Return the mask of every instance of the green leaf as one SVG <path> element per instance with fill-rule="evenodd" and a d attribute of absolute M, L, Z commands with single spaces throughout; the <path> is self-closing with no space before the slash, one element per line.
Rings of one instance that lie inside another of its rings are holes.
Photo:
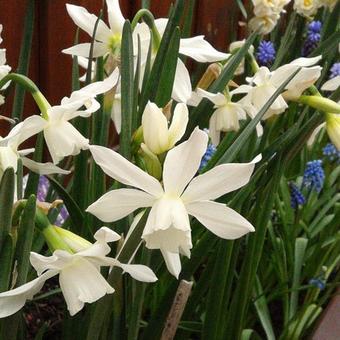
<path fill-rule="evenodd" d="M 265 296 L 263 293 L 263 289 L 260 281 L 258 276 L 256 276 L 254 292 L 255 292 L 255 296 L 261 296 L 260 298 L 256 299 L 255 303 L 254 301 L 255 308 L 260 319 L 262 326 L 265 331 L 267 338 L 267 340 L 276 340 L 269 311 L 267 301 Z"/>
<path fill-rule="evenodd" d="M 159 76 L 160 79 L 158 85 L 156 95 L 154 101 L 159 107 L 164 107 L 168 103 L 171 98 L 172 91 L 173 87 L 177 65 L 179 47 L 180 43 L 180 31 L 177 26 L 172 34 L 168 49 L 165 56 L 163 66 L 161 72 Z"/>
<path fill-rule="evenodd" d="M 39 182 L 39 174 L 30 171 L 28 177 L 27 183 L 26 185 L 24 197 L 27 198 L 31 195 L 37 193 L 38 186 Z M 37 162 L 41 162 L 42 161 L 43 153 L 43 149 L 44 141 L 43 134 L 44 133 L 40 132 L 37 137 L 34 154 L 33 155 L 33 160 Z"/>
<path fill-rule="evenodd" d="M 30 253 L 32 246 L 34 231 L 35 222 L 36 200 L 35 196 L 31 195 L 27 201 L 21 217 L 19 226 L 18 231 L 18 235 L 16 249 L 14 258 L 17 262 L 17 272 L 18 274 L 15 287 L 21 286 L 26 283 L 28 273 L 30 265 L 29 258 Z"/>
<path fill-rule="evenodd" d="M 0 292 L 3 292 L 8 290 L 10 286 L 10 283 L 12 275 L 12 268 L 13 258 L 14 248 L 15 246 L 11 235 L 7 234 L 7 235 L 3 240 L 3 245 L 0 251 L 0 259 L 1 263 L 0 272 Z"/>
<path fill-rule="evenodd" d="M 292 284 L 292 291 L 290 299 L 290 303 L 289 314 L 290 319 L 294 317 L 297 311 L 298 303 L 298 297 L 299 293 L 298 289 L 301 284 L 301 273 L 308 241 L 307 239 L 303 238 L 297 238 L 295 242 L 294 263 L 294 268 Z"/>
<path fill-rule="evenodd" d="M 83 226 L 84 222 L 84 214 L 70 194 L 69 194 L 57 180 L 50 176 L 46 176 L 51 184 L 60 197 L 63 201 L 70 215 L 71 220 L 74 227 L 77 230 Z M 86 185 L 83 182 L 82 185 Z"/>
<path fill-rule="evenodd" d="M 160 75 L 164 67 L 165 58 L 168 50 L 173 33 L 179 24 L 180 18 L 183 12 L 184 4 L 184 0 L 177 0 L 175 7 L 171 9 L 171 13 L 159 46 L 149 77 L 141 96 L 140 105 L 140 112 L 143 112 L 148 100 L 153 100 L 155 99 L 159 84 L 161 80 Z"/>
<path fill-rule="evenodd" d="M 131 159 L 131 146 L 132 126 L 132 122 L 134 99 L 134 77 L 133 54 L 133 46 L 131 25 L 129 21 L 125 21 L 123 28 L 121 51 L 121 94 L 122 124 L 120 138 L 120 151 L 121 155 L 128 159 Z"/>
<path fill-rule="evenodd" d="M 34 28 L 35 16 L 35 0 L 27 1 L 25 17 L 23 27 L 23 36 L 21 44 L 17 73 L 22 74 L 27 76 L 28 74 L 32 44 L 32 40 Z M 22 114 L 24 106 L 25 92 L 24 88 L 16 84 L 15 91 L 12 113 L 12 117 L 17 119 L 22 120 Z"/>
<path fill-rule="evenodd" d="M 12 214 L 14 196 L 15 186 L 15 176 L 13 168 L 9 168 L 5 170 L 5 171 L 1 179 L 0 188 L 0 250 L 1 252 L 3 242 L 7 237 L 11 230 Z"/>

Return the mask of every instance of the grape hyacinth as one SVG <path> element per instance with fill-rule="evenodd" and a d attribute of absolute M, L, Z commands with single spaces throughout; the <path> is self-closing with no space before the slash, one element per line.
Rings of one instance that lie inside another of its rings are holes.
<path fill-rule="evenodd" d="M 330 74 L 329 79 L 335 78 L 336 76 L 340 76 L 340 62 L 336 62 L 338 63 L 334 63 L 330 69 Z"/>
<path fill-rule="evenodd" d="M 312 285 L 321 290 L 325 289 L 326 286 L 324 281 L 319 278 L 313 278 L 309 280 L 309 284 Z"/>
<path fill-rule="evenodd" d="M 37 195 L 37 200 L 41 202 L 45 202 L 48 192 L 50 185 L 50 184 L 46 176 L 39 176 L 39 181 Z M 58 226 L 61 226 L 66 221 L 69 216 L 69 214 L 64 204 L 62 207 L 58 216 L 54 224 Z M 23 179 L 23 186 L 25 187 L 27 183 L 27 177 L 26 175 Z"/>
<path fill-rule="evenodd" d="M 202 158 L 201 163 L 199 169 L 199 171 L 205 167 L 216 151 L 216 149 L 215 145 L 211 144 L 209 144 L 205 153 L 203 157 Z"/>
<path fill-rule="evenodd" d="M 328 143 L 322 150 L 323 155 L 331 162 L 335 161 L 338 163 L 340 163 L 340 151 L 338 151 L 336 147 L 331 143 Z"/>
<path fill-rule="evenodd" d="M 274 60 L 275 60 L 276 52 L 273 43 L 270 41 L 263 41 L 265 40 L 261 41 L 258 47 L 256 55 L 257 60 L 260 66 L 267 66 L 267 67 L 271 66 Z"/>
<path fill-rule="evenodd" d="M 306 167 L 303 178 L 303 182 L 302 186 L 305 187 L 309 187 L 312 189 L 314 189 L 319 193 L 322 189 L 324 183 L 325 175 L 322 165 L 322 161 L 320 160 L 315 160 L 313 161 L 307 162 Z"/>
<path fill-rule="evenodd" d="M 319 42 L 321 37 L 320 33 L 322 28 L 322 23 L 319 21 L 312 21 L 308 26 L 307 31 L 307 35 L 302 51 L 302 56 L 306 57 L 307 56 L 316 48 Z"/>
<path fill-rule="evenodd" d="M 305 198 L 304 196 L 299 189 L 295 183 L 290 182 L 289 185 L 291 196 L 291 206 L 294 210 L 295 209 L 300 205 L 306 204 L 305 203 Z"/>

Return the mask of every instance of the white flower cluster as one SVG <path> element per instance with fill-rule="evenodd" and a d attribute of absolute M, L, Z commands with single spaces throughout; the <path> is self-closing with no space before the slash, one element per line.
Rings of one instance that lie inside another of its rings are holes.
<path fill-rule="evenodd" d="M 282 12 L 285 12 L 284 8 L 291 0 L 252 0 L 254 7 L 254 16 L 249 22 L 249 26 L 253 31 L 258 30 L 262 34 L 267 34 L 271 32 L 276 25 L 279 19 Z"/>
<path fill-rule="evenodd" d="M 6 49 L 1 48 L 0 51 L 0 80 L 4 78 L 11 70 L 11 67 L 8 65 L 6 65 Z M 2 43 L 3 39 L 1 38 L 1 34 L 4 26 L 0 25 L 0 44 Z M 4 102 L 4 98 L 1 94 L 0 96 L 0 104 L 1 106 Z M 4 87 L 0 89 L 0 91 L 4 89 L 6 87 Z"/>

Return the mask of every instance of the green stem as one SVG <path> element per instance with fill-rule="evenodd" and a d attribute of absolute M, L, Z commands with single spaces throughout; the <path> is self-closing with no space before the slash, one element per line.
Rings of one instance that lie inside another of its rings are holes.
<path fill-rule="evenodd" d="M 149 10 L 145 9 L 140 9 L 136 14 L 132 21 L 131 26 L 133 32 L 139 20 L 143 19 L 147 25 L 148 25 L 152 32 L 153 40 L 153 46 L 155 50 L 159 50 L 158 49 L 160 45 L 161 37 L 156 27 L 155 23 L 155 19 L 153 15 Z"/>
<path fill-rule="evenodd" d="M 27 77 L 23 75 L 14 73 L 10 73 L 2 79 L 1 78 L 0 85 L 0 89 L 10 81 L 13 81 L 24 87 L 27 91 L 31 93 L 42 114 L 43 118 L 47 119 L 48 118 L 47 111 L 50 107 L 50 105 L 47 100 L 40 91 L 38 87 L 36 86 L 34 82 Z"/>

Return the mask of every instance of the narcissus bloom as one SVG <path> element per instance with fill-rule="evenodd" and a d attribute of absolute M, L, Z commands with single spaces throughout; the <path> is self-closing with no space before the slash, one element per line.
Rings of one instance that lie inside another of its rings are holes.
<path fill-rule="evenodd" d="M 94 236 L 97 241 L 93 244 L 79 241 L 76 237 L 68 234 L 63 236 L 70 239 L 68 244 L 75 245 L 79 250 L 73 254 L 63 250 L 58 250 L 54 251 L 53 255 L 48 257 L 32 252 L 31 251 L 30 262 L 37 272 L 38 276 L 37 278 L 21 286 L 6 292 L 0 293 L 0 318 L 6 317 L 15 313 L 22 308 L 27 300 L 32 299 L 34 295 L 40 291 L 46 280 L 59 274 L 59 279 L 60 287 L 65 299 L 70 314 L 74 315 L 82 309 L 86 303 L 92 303 L 98 300 L 105 295 L 113 293 L 114 289 L 109 285 L 100 272 L 100 266 L 117 266 L 122 268 L 126 272 L 136 279 L 146 282 L 153 282 L 157 280 L 153 272 L 148 267 L 141 265 L 122 264 L 118 260 L 105 256 L 111 251 L 108 242 L 117 241 L 120 237 L 119 235 L 107 228 L 103 227 L 97 231 Z"/>
<path fill-rule="evenodd" d="M 165 152 L 172 148 L 182 137 L 184 135 L 188 121 L 188 109 L 186 105 L 182 103 L 176 105 L 170 126 L 168 128 L 168 123 L 167 119 L 160 108 L 155 104 L 149 101 L 144 110 L 142 117 L 142 123 L 144 142 L 150 151 L 157 155 Z"/>
<path fill-rule="evenodd" d="M 294 0 L 294 10 L 299 14 L 308 18 L 309 18 L 315 15 L 317 11 L 321 6 L 320 0 Z"/>
<path fill-rule="evenodd" d="M 221 132 L 238 131 L 240 127 L 239 120 L 243 120 L 246 119 L 247 114 L 242 104 L 235 102 L 231 102 L 231 95 L 228 96 L 224 94 L 220 93 L 211 93 L 201 89 L 197 89 L 197 92 L 201 97 L 209 99 L 214 105 L 215 110 L 210 118 L 209 125 L 209 135 L 213 144 L 218 145 L 220 141 L 220 136 Z"/>
<path fill-rule="evenodd" d="M 219 165 L 207 172 L 194 178 L 207 147 L 208 137 L 205 132 L 196 128 L 188 140 L 180 144 L 169 151 L 164 162 L 162 184 L 157 180 L 112 150 L 101 146 L 90 146 L 90 150 L 95 161 L 107 175 L 126 185 L 136 188 L 124 188 L 108 192 L 87 208 L 87 211 L 106 222 L 119 220 L 140 208 L 152 207 L 142 235 L 148 249 L 160 249 L 162 253 L 169 271 L 177 278 L 181 270 L 180 254 L 189 257 L 192 246 L 189 215 L 193 216 L 212 232 L 218 236 L 227 239 L 236 239 L 255 229 L 246 219 L 224 204 L 215 202 L 213 200 L 248 183 L 256 162 L 259 158 L 249 163 L 238 164 L 236 163 Z"/>
<path fill-rule="evenodd" d="M 91 114 L 99 109 L 100 105 L 95 98 L 98 94 L 105 93 L 113 88 L 117 84 L 119 73 L 117 68 L 110 76 L 103 81 L 99 81 L 88 85 L 81 89 L 72 93 L 70 97 L 63 97 L 60 105 L 49 107 L 43 117 L 37 115 L 29 117 L 31 124 L 30 128 L 38 132 L 43 130 L 45 140 L 54 164 L 56 164 L 66 156 L 79 154 L 80 150 L 88 148 L 89 140 L 80 134 L 78 130 L 68 121 L 79 116 L 88 118 Z"/>
<path fill-rule="evenodd" d="M 108 18 L 110 27 L 107 26 L 103 20 L 99 19 L 98 26 L 96 31 L 95 40 L 93 51 L 93 57 L 96 58 L 111 53 L 114 55 L 120 55 L 120 48 L 122 35 L 122 31 L 125 20 L 121 12 L 118 0 L 106 0 L 106 3 L 108 11 Z M 71 18 L 77 26 L 83 30 L 91 37 L 93 36 L 95 25 L 98 19 L 98 17 L 93 14 L 91 14 L 83 7 L 70 4 L 66 4 L 67 11 Z M 64 50 L 61 52 L 68 54 L 80 56 L 88 58 L 90 54 L 91 43 L 82 43 Z"/>
<path fill-rule="evenodd" d="M 29 118 L 28 119 L 14 127 L 5 138 L 0 137 L 0 181 L 4 171 L 9 167 L 13 168 L 16 174 L 17 169 L 18 159 L 21 158 L 23 165 L 33 171 L 43 175 L 59 173 L 60 174 L 68 174 L 69 172 L 58 167 L 51 163 L 39 163 L 25 157 L 34 151 L 34 149 L 30 149 L 18 150 L 18 147 L 26 140 L 40 131 L 34 127 L 35 121 Z"/>
<path fill-rule="evenodd" d="M 315 83 L 318 78 L 320 77 L 322 68 L 319 66 L 311 66 L 318 62 L 321 58 L 321 56 L 311 58 L 300 58 L 295 60 L 288 64 L 282 66 L 272 72 L 266 67 L 261 67 L 255 75 L 247 80 L 250 85 L 242 85 L 233 91 L 234 94 L 239 93 L 248 93 L 242 100 L 252 106 L 258 111 L 262 108 L 283 82 L 299 68 L 302 68 L 286 86 L 283 93 L 276 98 L 274 102 L 264 116 L 263 119 L 267 119 L 272 116 L 280 114 L 285 111 L 288 106 L 286 101 L 291 100 L 297 100 L 306 89 Z"/>

